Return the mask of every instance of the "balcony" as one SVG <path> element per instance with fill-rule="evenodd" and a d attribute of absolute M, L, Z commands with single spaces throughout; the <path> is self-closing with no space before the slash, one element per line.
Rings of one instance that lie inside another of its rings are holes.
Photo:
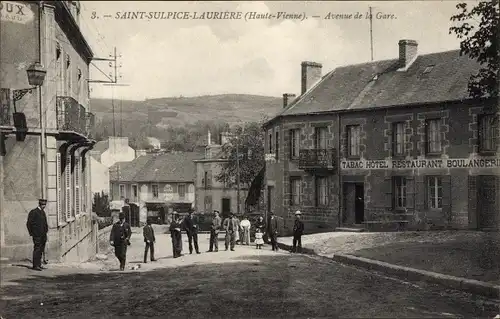
<path fill-rule="evenodd" d="M 325 170 L 336 170 L 337 166 L 337 149 L 304 149 L 299 151 L 299 169 L 310 170 L 322 169 Z"/>
<path fill-rule="evenodd" d="M 77 101 L 71 97 L 65 96 L 58 96 L 56 101 L 57 111 L 57 127 L 59 131 L 63 131 L 74 132 L 83 135 L 87 135 L 87 114 L 84 107 L 81 105 L 79 105 Z"/>

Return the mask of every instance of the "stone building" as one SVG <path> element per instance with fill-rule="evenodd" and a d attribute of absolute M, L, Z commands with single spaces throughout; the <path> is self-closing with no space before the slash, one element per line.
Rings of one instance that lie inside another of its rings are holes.
<path fill-rule="evenodd" d="M 290 228 L 294 210 L 301 209 L 309 232 L 342 226 L 374 229 L 446 228 L 481 229 L 499 228 L 499 177 L 500 160 L 497 156 L 497 119 L 494 98 L 471 99 L 467 87 L 469 78 L 479 70 L 479 64 L 456 51 L 418 55 L 416 40 L 400 40 L 399 45 L 399 58 L 340 67 L 323 76 L 320 63 L 302 62 L 301 95 L 292 101 L 294 95 L 284 94 L 284 109 L 264 125 L 266 132 L 266 196 L 268 209 L 287 219 L 287 224 Z"/>
<path fill-rule="evenodd" d="M 48 200 L 47 211 L 49 227 L 47 247 L 48 260 L 83 261 L 94 255 L 96 251 L 95 241 L 97 229 L 91 219 L 90 173 L 88 168 L 89 158 L 88 150 L 93 144 L 91 133 L 93 129 L 94 116 L 89 109 L 89 67 L 93 54 L 80 30 L 78 22 L 79 1 L 35 2 L 29 1 L 2 1 L 0 28 L 0 80 L 2 93 L 0 119 L 0 181 L 1 253 L 2 257 L 16 260 L 30 258 L 32 253 L 32 241 L 26 228 L 27 212 L 37 206 L 39 198 L 44 197 Z M 40 63 L 33 73 L 30 65 Z"/>

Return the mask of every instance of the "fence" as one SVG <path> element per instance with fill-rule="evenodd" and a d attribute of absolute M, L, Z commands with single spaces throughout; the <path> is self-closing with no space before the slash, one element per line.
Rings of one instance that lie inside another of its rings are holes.
<path fill-rule="evenodd" d="M 111 249 L 112 248 L 109 243 L 109 238 L 112 227 L 112 225 L 106 227 L 101 229 L 98 231 L 97 240 L 97 252 L 100 254 L 104 254 L 108 253 Z"/>

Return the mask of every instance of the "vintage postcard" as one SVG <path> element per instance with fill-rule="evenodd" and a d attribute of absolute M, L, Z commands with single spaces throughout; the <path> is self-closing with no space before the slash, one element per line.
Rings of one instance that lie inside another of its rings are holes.
<path fill-rule="evenodd" d="M 450 1 L 0 1 L 0 318 L 375 318 L 500 318 L 500 22 L 499 0 Z"/>

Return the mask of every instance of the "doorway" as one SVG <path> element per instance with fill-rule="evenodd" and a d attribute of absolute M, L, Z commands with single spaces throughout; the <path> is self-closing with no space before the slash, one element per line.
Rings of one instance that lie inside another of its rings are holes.
<path fill-rule="evenodd" d="M 362 224 L 364 221 L 364 183 L 358 183 L 346 182 L 343 186 L 344 205 L 344 210 L 342 216 L 342 225 L 349 225 Z"/>
<path fill-rule="evenodd" d="M 274 195 L 274 191 L 273 193 L 274 187 L 272 186 L 268 186 L 267 199 L 267 212 L 271 212 L 272 210 L 272 199 Z"/>
<path fill-rule="evenodd" d="M 496 186 L 497 182 L 497 177 L 492 175 L 490 176 L 487 175 L 477 176 L 477 201 L 478 223 L 478 228 L 481 229 L 496 228 L 497 226 L 496 214 L 497 214 L 496 204 L 497 190 Z"/>
<path fill-rule="evenodd" d="M 231 210 L 231 199 L 229 198 L 222 198 L 222 212 L 221 210 L 222 218 L 224 219 L 228 217 Z"/>

